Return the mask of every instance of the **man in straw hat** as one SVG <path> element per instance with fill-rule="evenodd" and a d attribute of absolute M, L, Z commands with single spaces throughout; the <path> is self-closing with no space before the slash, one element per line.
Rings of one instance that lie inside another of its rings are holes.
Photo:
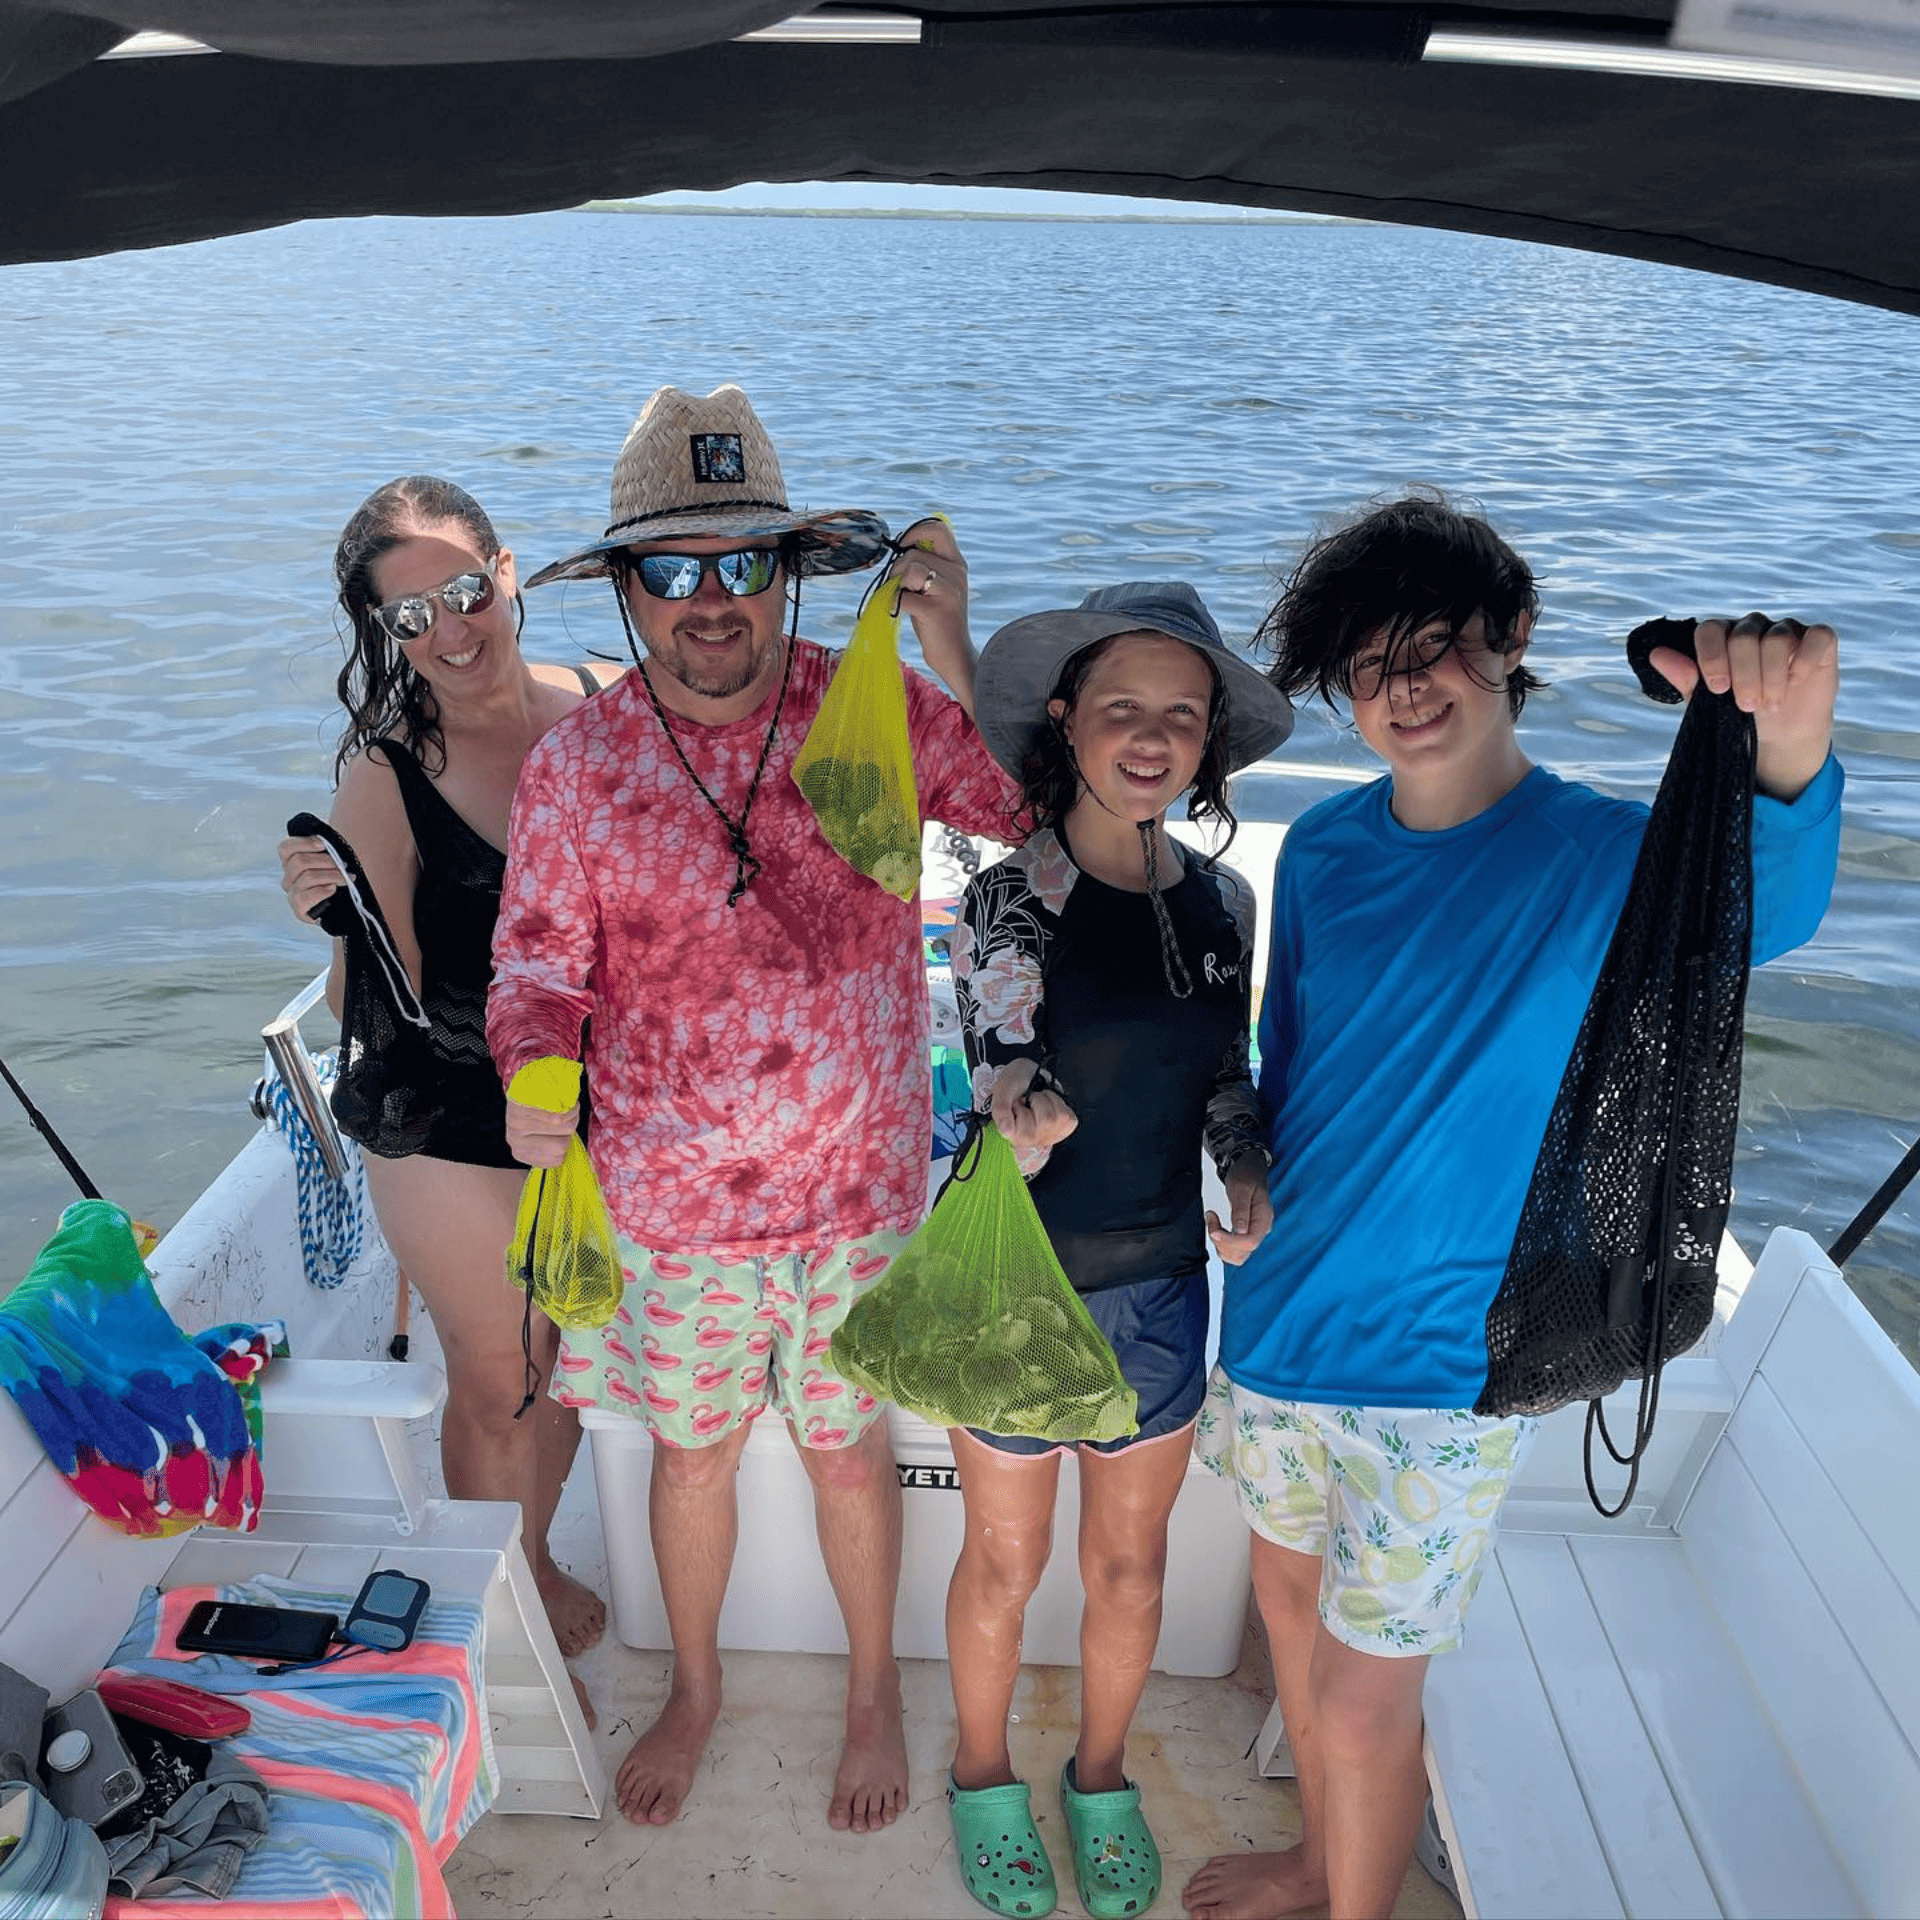
<path fill-rule="evenodd" d="M 875 514 L 793 510 L 770 438 L 737 386 L 699 397 L 665 387 L 649 400 L 615 464 L 607 534 L 530 581 L 609 577 L 638 669 L 554 727 L 529 753 L 516 796 L 487 1022 L 502 1079 L 542 1056 L 579 1057 L 587 1019 L 592 1156 L 620 1241 L 628 1295 L 614 1325 L 565 1338 L 555 1391 L 641 1419 L 654 1435 L 650 1528 L 676 1656 L 668 1702 L 620 1767 L 617 1799 L 634 1822 L 668 1823 L 687 1795 L 721 1704 L 717 1627 L 737 1537 L 735 1473 L 752 1422 L 770 1407 L 785 1419 L 813 1484 L 822 1552 L 849 1634 L 847 1737 L 828 1812 L 834 1828 L 876 1831 L 902 1810 L 907 1775 L 891 1629 L 900 1550 L 900 1498 L 882 1408 L 834 1372 L 830 1333 L 889 1265 L 925 1212 L 929 1116 L 928 1019 L 919 910 L 850 868 L 826 841 L 791 769 L 832 676 L 834 656 L 797 634 L 801 581 L 894 559 L 881 591 L 901 594 L 927 660 L 954 697 L 907 673 L 908 728 L 922 813 L 973 832 L 1006 839 L 1013 791 L 974 731 L 966 565 L 944 522 L 922 521 L 895 547 Z M 508 1140 L 528 1165 L 556 1165 L 576 1119 L 510 1104 Z"/>

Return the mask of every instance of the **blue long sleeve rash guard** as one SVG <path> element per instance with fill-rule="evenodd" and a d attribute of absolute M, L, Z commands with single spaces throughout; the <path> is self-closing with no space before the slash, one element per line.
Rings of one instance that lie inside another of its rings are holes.
<path fill-rule="evenodd" d="M 1485 1314 L 1502 1276 L 1542 1135 L 1631 877 L 1648 811 L 1535 768 L 1496 805 L 1454 829 L 1414 833 L 1392 819 L 1388 778 L 1319 803 L 1288 831 L 1277 870 L 1269 967 L 1260 1020 L 1260 1103 L 1273 1153 L 1274 1227 L 1247 1263 L 1226 1276 L 1220 1361 L 1233 1382 L 1273 1398 L 1324 1404 L 1469 1408 L 1485 1383 Z M 1832 758 L 1793 804 L 1755 798 L 1753 960 L 1764 961 L 1809 939 L 1824 913 L 1837 862 L 1842 774 Z"/>

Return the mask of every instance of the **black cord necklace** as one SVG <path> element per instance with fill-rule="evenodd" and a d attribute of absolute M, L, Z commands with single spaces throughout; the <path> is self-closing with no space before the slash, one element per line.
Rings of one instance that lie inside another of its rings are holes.
<path fill-rule="evenodd" d="M 734 909 L 752 881 L 762 872 L 762 865 L 752 852 L 747 830 L 749 818 L 778 729 L 790 678 L 795 647 L 789 635 L 778 699 L 737 821 L 723 806 L 692 768 L 652 684 L 645 660 L 638 662 L 638 672 L 650 702 L 676 757 L 697 791 L 725 827 L 736 862 L 735 876 L 726 904 Z"/>
<path fill-rule="evenodd" d="M 1142 844 L 1148 895 L 1158 930 L 1164 974 L 1170 991 L 1174 996 L 1183 999 L 1191 996 L 1193 989 L 1191 976 L 1179 948 L 1176 934 L 1158 882 L 1155 821 L 1136 822 Z"/>

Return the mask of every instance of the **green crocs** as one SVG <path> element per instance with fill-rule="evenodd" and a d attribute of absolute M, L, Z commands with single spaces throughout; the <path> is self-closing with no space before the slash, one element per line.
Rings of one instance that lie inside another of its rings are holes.
<path fill-rule="evenodd" d="M 1075 1877 L 1079 1898 L 1093 1920 L 1123 1920 L 1145 1913 L 1160 1893 L 1162 1872 L 1161 1854 L 1140 1810 L 1140 1789 L 1131 1781 L 1118 1791 L 1082 1794 L 1075 1786 L 1074 1760 L 1070 1755 L 1061 1775 L 1061 1801 L 1072 1842 Z"/>
<path fill-rule="evenodd" d="M 1036 1920 L 1055 1911 L 1057 1890 L 1052 1866 L 1031 1815 L 1029 1786 L 1022 1782 L 968 1791 L 958 1789 L 949 1773 L 947 1791 L 959 1869 L 969 1895 L 995 1913 Z"/>

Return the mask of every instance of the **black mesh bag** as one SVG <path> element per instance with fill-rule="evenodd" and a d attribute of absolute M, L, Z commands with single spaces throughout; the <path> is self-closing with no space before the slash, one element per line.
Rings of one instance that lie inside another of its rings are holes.
<path fill-rule="evenodd" d="M 350 845 L 326 822 L 305 811 L 287 822 L 289 836 L 322 838 L 342 869 L 342 884 L 315 916 L 316 924 L 345 943 L 340 1053 L 330 1104 L 340 1129 L 362 1146 L 387 1158 L 423 1151 L 436 1109 L 422 1103 L 414 1089 L 434 1086 L 437 1076 L 429 1021 L 410 982 L 385 919 Z"/>
<path fill-rule="evenodd" d="M 1623 907 L 1547 1124 L 1504 1276 L 1487 1315 L 1488 1376 L 1474 1411 L 1485 1415 L 1538 1414 L 1586 1398 L 1586 1482 L 1596 1509 L 1611 1518 L 1627 1509 L 1657 1412 L 1660 1366 L 1698 1340 L 1712 1319 L 1717 1251 L 1729 1211 L 1752 925 L 1751 825 L 1756 745 L 1752 717 L 1701 685 L 1689 700 L 1649 819 Z M 1630 635 L 1627 654 L 1645 693 L 1672 705 L 1680 698 L 1647 659 L 1657 645 L 1692 654 L 1692 622 L 1652 621 Z M 1633 1442 L 1623 1451 L 1608 1432 L 1599 1398 L 1636 1376 L 1642 1383 Z M 1613 1459 L 1631 1470 L 1626 1492 L 1609 1508 L 1594 1488 L 1593 1445 L 1596 1431 Z"/>

